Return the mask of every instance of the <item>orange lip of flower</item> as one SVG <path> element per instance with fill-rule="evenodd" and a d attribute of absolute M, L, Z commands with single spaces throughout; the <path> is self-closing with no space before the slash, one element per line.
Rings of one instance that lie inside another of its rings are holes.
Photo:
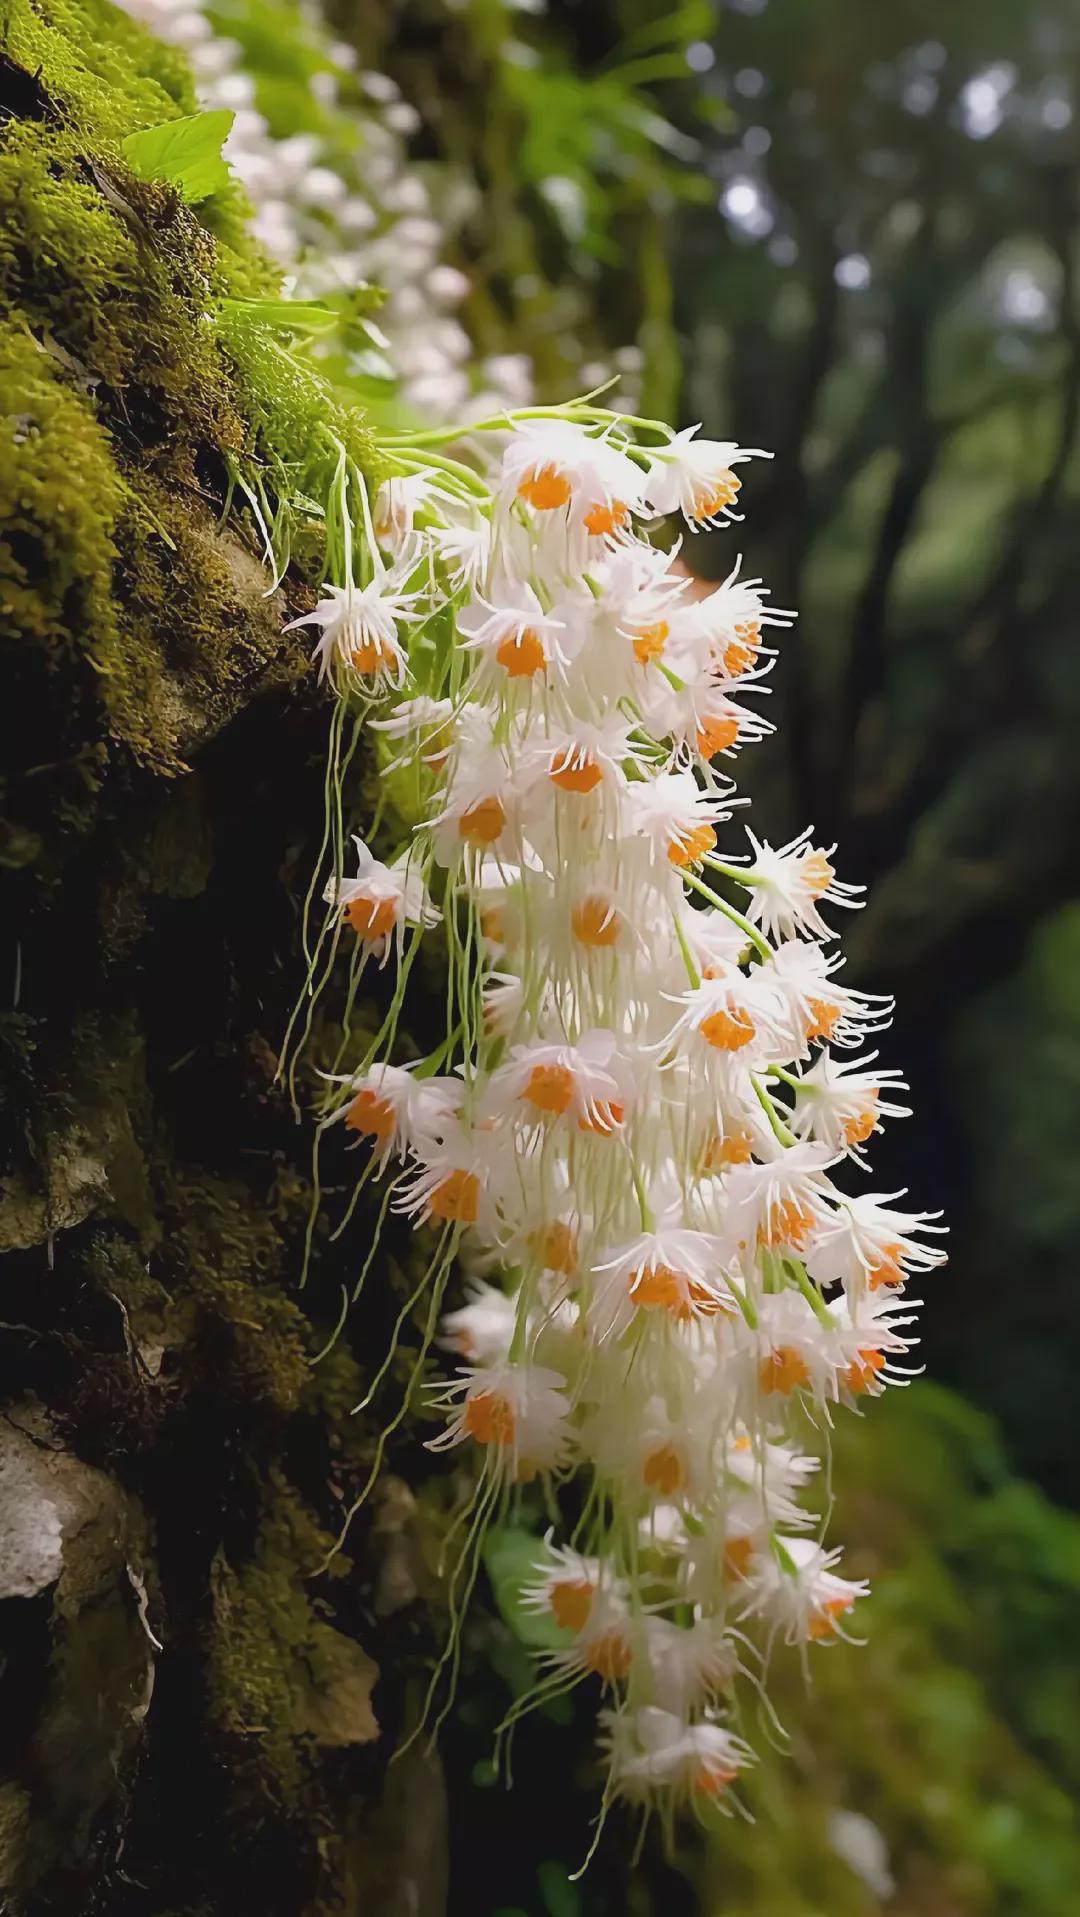
<path fill-rule="evenodd" d="M 755 1555 L 753 1541 L 750 1535 L 737 1535 L 726 1539 L 723 1551 L 723 1566 L 725 1575 L 733 1581 L 743 1581 L 748 1575 L 750 1566 Z"/>
<path fill-rule="evenodd" d="M 366 1136 L 371 1136 L 382 1142 L 393 1136 L 396 1126 L 396 1117 L 392 1106 L 369 1088 L 361 1090 L 349 1105 L 345 1117 L 346 1128 Z"/>
<path fill-rule="evenodd" d="M 696 745 L 699 755 L 706 760 L 710 760 L 720 752 L 726 750 L 736 743 L 738 736 L 738 720 L 734 717 L 711 717 L 704 720 L 696 735 Z"/>
<path fill-rule="evenodd" d="M 583 1629 L 588 1621 L 594 1598 L 594 1587 L 587 1579 L 559 1579 L 550 1586 L 548 1597 L 549 1607 L 557 1624 L 575 1633 Z"/>
<path fill-rule="evenodd" d="M 483 1391 L 467 1397 L 464 1408 L 464 1429 L 481 1445 L 496 1444 L 504 1447 L 512 1444 L 515 1436 L 516 1422 L 513 1406 L 497 1392 Z"/>
<path fill-rule="evenodd" d="M 551 781 L 562 790 L 579 794 L 587 794 L 600 784 L 603 776 L 602 770 L 596 760 L 587 756 L 579 762 L 574 762 L 564 757 L 555 756 L 548 771 Z"/>
<path fill-rule="evenodd" d="M 884 1369 L 886 1361 L 883 1353 L 879 1350 L 869 1348 L 860 1350 L 855 1361 L 847 1367 L 844 1376 L 844 1383 L 854 1395 L 864 1395 L 870 1392 L 879 1373 Z"/>
<path fill-rule="evenodd" d="M 597 1100 L 592 1103 L 587 1111 L 579 1118 L 578 1129 L 584 1132 L 609 1135 L 621 1126 L 624 1120 L 625 1113 L 623 1105 L 617 1101 Z"/>
<path fill-rule="evenodd" d="M 631 1648 L 625 1636 L 617 1632 L 610 1632 L 597 1637 L 584 1648 L 583 1658 L 586 1668 L 606 1681 L 623 1680 L 629 1673 L 632 1660 Z"/>
<path fill-rule="evenodd" d="M 850 1146 L 867 1142 L 879 1124 L 878 1115 L 873 1103 L 846 1120 L 843 1127 L 843 1135 L 846 1143 Z M 870 1096 L 876 1103 L 877 1095 L 876 1090 Z"/>
<path fill-rule="evenodd" d="M 707 823 L 688 828 L 668 844 L 668 857 L 670 862 L 679 867 L 697 863 L 716 845 L 716 833 Z"/>
<path fill-rule="evenodd" d="M 571 485 L 567 478 L 554 464 L 548 463 L 533 470 L 524 477 L 518 488 L 518 495 L 539 511 L 555 510 L 565 505 L 571 496 Z"/>
<path fill-rule="evenodd" d="M 825 1599 L 808 1621 L 807 1632 L 809 1639 L 814 1642 L 820 1642 L 835 1634 L 838 1621 L 852 1606 L 854 1600 L 846 1596 L 838 1596 Z"/>
<path fill-rule="evenodd" d="M 557 1064 L 542 1064 L 534 1067 L 521 1096 L 538 1110 L 556 1116 L 562 1115 L 568 1110 L 573 1099 L 575 1083 L 574 1074 L 568 1067 Z"/>
<path fill-rule="evenodd" d="M 510 678 L 532 677 L 544 670 L 548 662 L 541 640 L 534 629 L 527 627 L 504 640 L 497 650 L 496 659 L 505 669 Z"/>
<path fill-rule="evenodd" d="M 528 1241 L 530 1249 L 543 1260 L 545 1270 L 571 1276 L 577 1269 L 578 1250 L 576 1232 L 563 1221 L 556 1221 L 550 1225 L 532 1233 Z"/>
<path fill-rule="evenodd" d="M 469 843 L 484 845 L 494 844 L 506 826 L 506 813 L 499 799 L 493 795 L 476 801 L 463 812 L 459 819 L 459 832 L 462 839 Z"/>
<path fill-rule="evenodd" d="M 634 1304 L 645 1309 L 661 1309 L 678 1318 L 688 1318 L 692 1316 L 687 1300 L 687 1280 L 685 1275 L 663 1264 L 642 1268 L 630 1274 L 630 1295 Z"/>
<path fill-rule="evenodd" d="M 642 1462 L 642 1479 L 645 1484 L 665 1497 L 673 1495 L 682 1488 L 686 1480 L 686 1468 L 684 1459 L 678 1449 L 671 1443 L 663 1443 L 647 1453 Z"/>
<path fill-rule="evenodd" d="M 768 1248 L 783 1246 L 799 1247 L 815 1225 L 815 1216 L 809 1206 L 801 1204 L 793 1199 L 782 1199 L 770 1205 L 765 1223 L 759 1228 L 758 1243 Z"/>
<path fill-rule="evenodd" d="M 867 1273 L 870 1289 L 877 1289 L 883 1286 L 895 1287 L 904 1284 L 905 1276 L 901 1262 L 904 1251 L 899 1243 L 892 1243 L 882 1248 L 878 1262 L 869 1267 Z"/>
<path fill-rule="evenodd" d="M 393 664 L 395 657 L 394 649 L 377 636 L 363 642 L 351 651 L 350 660 L 352 667 L 360 676 L 373 676 L 385 664 Z"/>
<path fill-rule="evenodd" d="M 734 504 L 741 487 L 741 482 L 729 468 L 714 476 L 710 482 L 702 484 L 694 489 L 692 503 L 692 518 L 698 523 L 707 520 Z"/>
<path fill-rule="evenodd" d="M 571 916 L 571 925 L 574 934 L 579 941 L 587 946 L 599 948 L 610 947 L 617 941 L 621 927 L 621 921 L 607 899 L 600 895 L 590 895 L 574 907 Z"/>
<path fill-rule="evenodd" d="M 585 515 L 584 524 L 587 531 L 594 536 L 610 535 L 626 525 L 629 515 L 629 510 L 625 502 L 614 499 L 609 505 L 604 502 L 595 503 Z"/>
<path fill-rule="evenodd" d="M 647 665 L 657 659 L 663 654 L 670 631 L 668 622 L 662 620 L 638 630 L 632 642 L 635 656 L 640 664 Z"/>
<path fill-rule="evenodd" d="M 739 676 L 753 665 L 760 643 L 760 626 L 756 621 L 735 626 L 735 637 L 728 641 L 723 653 L 723 666 L 726 673 L 733 678 Z"/>
<path fill-rule="evenodd" d="M 703 1158 L 703 1170 L 715 1171 L 729 1166 L 748 1163 L 752 1155 L 753 1141 L 749 1133 L 740 1131 L 719 1136 L 714 1134 L 706 1146 Z"/>
<path fill-rule="evenodd" d="M 745 1010 L 736 1007 L 730 1010 L 719 1009 L 705 1018 L 699 1025 L 699 1031 L 711 1047 L 720 1051 L 733 1052 L 741 1049 L 753 1040 L 755 1033 L 754 1022 Z"/>
<path fill-rule="evenodd" d="M 813 899 L 819 899 L 825 895 L 835 876 L 835 871 L 822 851 L 815 850 L 808 853 L 800 862 L 799 872 L 801 881 Z"/>
<path fill-rule="evenodd" d="M 453 1171 L 437 1186 L 430 1199 L 429 1206 L 432 1215 L 446 1222 L 475 1223 L 478 1213 L 479 1191 L 479 1181 L 475 1174 L 458 1169 Z"/>
<path fill-rule="evenodd" d="M 700 1763 L 694 1771 L 691 1788 L 695 1795 L 713 1798 L 719 1797 L 736 1778 L 737 1773 L 734 1769 L 719 1762 Z"/>
<path fill-rule="evenodd" d="M 808 1004 L 811 1015 L 804 1028 L 805 1037 L 809 1040 L 814 1039 L 830 1040 L 841 1017 L 841 1007 L 826 1001 L 809 999 Z"/>
<path fill-rule="evenodd" d="M 393 899 L 376 899 L 362 893 L 351 899 L 344 908 L 344 919 L 362 940 L 371 941 L 387 936 L 394 929 L 397 915 L 397 902 Z"/>
<path fill-rule="evenodd" d="M 759 1380 L 762 1391 L 766 1394 L 790 1395 L 793 1391 L 810 1383 L 810 1373 L 801 1355 L 791 1347 L 776 1347 L 763 1359 L 759 1368 Z"/>

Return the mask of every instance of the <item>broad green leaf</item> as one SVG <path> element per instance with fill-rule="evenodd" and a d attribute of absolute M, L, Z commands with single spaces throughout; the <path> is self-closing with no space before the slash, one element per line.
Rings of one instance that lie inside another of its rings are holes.
<path fill-rule="evenodd" d="M 533 1534 L 511 1527 L 499 1527 L 490 1532 L 484 1548 L 485 1563 L 500 1614 L 520 1641 L 535 1649 L 547 1649 L 565 1646 L 570 1635 L 560 1628 L 549 1615 L 534 1612 L 522 1603 L 522 1589 L 528 1584 L 536 1581 L 538 1564 L 543 1557 L 542 1541 Z"/>
<path fill-rule="evenodd" d="M 197 113 L 131 134 L 121 143 L 124 156 L 133 173 L 145 181 L 166 181 L 176 186 L 184 199 L 193 204 L 203 200 L 226 185 L 230 171 L 221 150 L 232 126 L 234 114 L 222 109 Z"/>

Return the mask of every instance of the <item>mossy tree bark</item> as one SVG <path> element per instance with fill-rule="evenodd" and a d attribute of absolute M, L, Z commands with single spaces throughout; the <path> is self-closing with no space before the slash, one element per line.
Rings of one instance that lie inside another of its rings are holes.
<path fill-rule="evenodd" d="M 96 0 L 11 0 L 0 72 L 0 523 L 0 623 L 7 646 L 3 708 L 4 1061 L 0 1459 L 0 1897 L 15 1912 L 278 1913 L 440 1909 L 445 1853 L 438 1768 L 418 1755 L 383 1792 L 382 1774 L 405 1671 L 426 1646 L 416 1514 L 400 1480 L 380 1497 L 375 1546 L 329 1553 L 373 1454 L 376 1426 L 348 1414 L 364 1388 L 364 1365 L 342 1344 L 314 1366 L 369 1228 L 361 1217 L 333 1247 L 320 1238 L 306 1291 L 296 1289 L 310 1205 L 310 1138 L 276 1082 L 277 1048 L 299 985 L 297 905 L 321 831 L 326 714 L 244 529 L 221 525 L 228 459 L 253 447 L 259 397 L 204 316 L 222 296 L 258 292 L 268 274 L 243 237 L 242 210 L 228 193 L 201 219 L 170 188 L 140 185 L 122 164 L 120 137 L 195 107 L 173 58 Z"/>

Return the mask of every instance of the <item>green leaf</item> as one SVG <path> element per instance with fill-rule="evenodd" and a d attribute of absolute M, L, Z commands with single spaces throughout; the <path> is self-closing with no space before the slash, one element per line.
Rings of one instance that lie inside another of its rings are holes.
<path fill-rule="evenodd" d="M 227 185 L 230 169 L 220 152 L 232 126 L 234 114 L 222 109 L 202 112 L 133 133 L 121 142 L 124 156 L 133 173 L 145 181 L 166 181 L 176 186 L 184 200 L 194 205 Z"/>
<path fill-rule="evenodd" d="M 535 1612 L 522 1603 L 522 1588 L 536 1579 L 538 1563 L 543 1557 L 543 1542 L 533 1534 L 508 1526 L 495 1528 L 489 1533 L 484 1549 L 484 1560 L 499 1612 L 519 1640 L 534 1649 L 547 1649 L 565 1646 L 569 1640 L 569 1633 L 559 1627 L 550 1616 Z"/>

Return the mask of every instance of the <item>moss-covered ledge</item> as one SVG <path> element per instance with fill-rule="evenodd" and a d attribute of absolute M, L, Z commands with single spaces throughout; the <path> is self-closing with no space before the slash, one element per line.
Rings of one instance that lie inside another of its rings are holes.
<path fill-rule="evenodd" d="M 326 422 L 372 470 L 367 428 L 240 324 L 217 323 L 227 303 L 275 290 L 275 273 L 246 239 L 244 203 L 232 187 L 194 210 L 169 186 L 135 180 L 120 151 L 125 134 L 195 109 L 183 65 L 103 0 L 4 0 L 0 90 L 0 749 L 0 1247 L 6 1252 L 0 1324 L 0 1534 L 22 1572 L 0 1598 L 0 1898 L 6 1910 L 137 1917 L 375 1911 L 365 1835 L 386 1757 L 379 1729 L 400 1711 L 395 1672 L 426 1645 L 421 1542 L 408 1544 L 409 1576 L 385 1605 L 379 1558 L 413 1532 L 412 1514 L 321 1567 L 374 1450 L 372 1428 L 348 1413 L 362 1392 L 361 1368 L 343 1347 L 316 1366 L 365 1225 L 316 1257 L 302 1307 L 295 1287 L 308 1213 L 310 1140 L 275 1083 L 276 1052 L 298 984 L 296 911 L 321 830 L 326 712 L 286 618 L 312 602 L 301 572 L 269 599 L 256 526 L 226 508 L 234 465 L 273 449 L 296 462 Z M 383 1814 L 374 1839 L 383 1881 L 397 1839 Z"/>

